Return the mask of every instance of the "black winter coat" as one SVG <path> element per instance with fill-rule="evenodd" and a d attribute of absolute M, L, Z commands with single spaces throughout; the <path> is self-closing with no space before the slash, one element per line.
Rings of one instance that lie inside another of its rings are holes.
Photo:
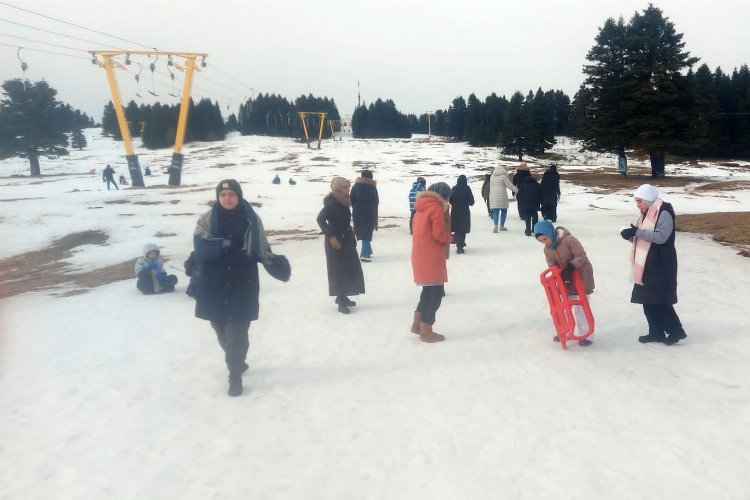
<path fill-rule="evenodd" d="M 533 176 L 529 175 L 524 180 L 519 187 L 519 190 L 516 196 L 517 197 L 519 213 L 523 216 L 525 213 L 537 211 L 540 209 L 541 199 L 541 189 L 539 184 Z"/>
<path fill-rule="evenodd" d="M 544 174 L 540 185 L 541 189 L 541 206 L 546 207 L 552 207 L 557 205 L 558 199 L 560 192 L 560 175 L 556 170 L 548 169 Z"/>
<path fill-rule="evenodd" d="M 233 321 L 252 321 L 258 319 L 259 309 L 259 283 L 257 259 L 249 257 L 242 249 L 245 233 L 249 228 L 253 218 L 244 210 L 242 205 L 232 212 L 227 212 L 216 203 L 212 210 L 212 230 L 215 237 L 232 241 L 231 246 L 218 249 L 213 242 L 194 236 L 195 257 L 199 264 L 201 277 L 196 292 L 196 317 L 216 322 Z"/>
<path fill-rule="evenodd" d="M 471 216 L 469 207 L 474 205 L 474 199 L 472 191 L 468 185 L 466 179 L 460 180 L 457 185 L 452 188 L 452 193 L 449 199 L 451 206 L 451 231 L 458 233 L 469 233 L 471 228 Z"/>
<path fill-rule="evenodd" d="M 675 228 L 663 244 L 651 243 L 646 259 L 642 281 L 644 286 L 634 284 L 630 302 L 640 304 L 677 304 L 677 259 L 675 245 Z M 659 217 L 663 211 L 667 211 L 672 217 L 676 229 L 676 221 L 673 207 L 668 203 L 663 203 L 659 213 Z"/>
<path fill-rule="evenodd" d="M 350 198 L 352 206 L 352 212 L 354 229 L 357 239 L 371 241 L 373 236 L 373 232 L 377 223 L 379 199 L 376 183 L 373 179 L 360 177 L 356 181 L 350 192 Z"/>
<path fill-rule="evenodd" d="M 356 241 L 350 226 L 351 216 L 350 209 L 336 199 L 334 195 L 330 194 L 324 198 L 324 205 L 317 218 L 317 223 L 325 236 L 324 243 L 327 265 L 329 292 L 329 296 L 347 296 L 365 293 L 364 278 L 356 246 Z M 342 246 L 338 251 L 331 246 L 330 240 L 334 235 Z"/>
<path fill-rule="evenodd" d="M 513 185 L 519 188 L 523 183 L 525 179 L 531 176 L 531 172 L 528 170 L 519 170 L 512 176 L 512 181 Z"/>

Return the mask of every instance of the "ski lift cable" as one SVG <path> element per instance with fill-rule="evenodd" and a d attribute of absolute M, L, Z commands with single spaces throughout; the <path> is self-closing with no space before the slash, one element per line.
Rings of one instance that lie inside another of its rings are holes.
<path fill-rule="evenodd" d="M 80 25 L 59 19 L 27 9 L 7 3 L 0 0 L 0 4 L 23 11 L 58 22 L 62 23 L 105 36 L 142 47 L 150 48 L 152 47 L 146 45 L 123 38 L 104 32 L 85 27 Z"/>
<path fill-rule="evenodd" d="M 197 90 L 203 93 L 203 94 L 215 96 L 225 99 L 232 99 L 225 94 L 219 93 L 215 91 L 211 91 L 202 86 L 197 84 L 193 81 L 192 88 Z M 171 76 L 159 71 L 155 71 L 156 74 L 166 77 L 171 78 Z"/>
<path fill-rule="evenodd" d="M 0 36 L 8 37 L 22 40 L 30 42 L 35 43 L 52 46 L 65 49 L 70 50 L 86 53 L 88 53 L 88 51 L 84 49 L 71 47 L 66 46 L 38 40 L 31 39 L 24 37 L 2 33 L 0 33 Z"/>
<path fill-rule="evenodd" d="M 14 48 L 19 49 L 23 49 L 27 51 L 32 51 L 45 53 L 81 59 L 90 60 L 88 57 L 78 56 L 59 52 L 49 51 L 45 50 L 19 46 L 0 42 L 0 45 Z"/>
<path fill-rule="evenodd" d="M 149 49 L 153 48 L 155 51 L 159 50 L 155 47 L 121 37 L 74 23 L 60 19 L 27 9 L 2 1 L 0 1 L 0 5 L 3 5 L 48 19 L 91 32 L 134 45 Z M 229 79 L 240 85 L 241 87 L 250 89 L 252 93 L 256 93 L 255 89 L 231 75 L 212 63 L 211 67 Z M 86 40 L 81 40 L 90 43 L 99 43 Z M 101 45 L 112 48 L 114 47 L 104 44 Z M 71 36 L 54 33 L 60 36 Z M 117 48 L 117 50 L 125 50 L 123 49 Z M 29 27 L 33 29 L 38 28 Z"/>
<path fill-rule="evenodd" d="M 5 19 L 0 19 L 0 21 L 24 27 L 35 30 L 41 31 L 55 35 L 69 38 L 88 43 L 96 44 L 111 48 L 118 50 L 126 50 L 116 47 L 91 40 L 81 38 L 44 29 Z"/>

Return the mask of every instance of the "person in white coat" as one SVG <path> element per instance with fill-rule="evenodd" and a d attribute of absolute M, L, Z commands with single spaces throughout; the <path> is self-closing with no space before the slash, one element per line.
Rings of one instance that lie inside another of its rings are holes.
<path fill-rule="evenodd" d="M 493 232 L 503 231 L 507 231 L 505 224 L 509 202 L 507 191 L 509 189 L 515 194 L 518 190 L 512 183 L 508 177 L 508 173 L 506 167 L 497 165 L 494 169 L 490 179 L 489 205 L 494 227 Z"/>

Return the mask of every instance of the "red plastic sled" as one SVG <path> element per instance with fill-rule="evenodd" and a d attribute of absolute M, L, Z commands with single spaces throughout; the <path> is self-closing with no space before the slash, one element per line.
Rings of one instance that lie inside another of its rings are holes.
<path fill-rule="evenodd" d="M 586 295 L 586 290 L 578 270 L 573 271 L 573 282 L 579 299 L 574 300 L 570 299 L 561 275 L 560 267 L 552 266 L 540 274 L 540 281 L 545 290 L 550 307 L 550 311 L 557 335 L 564 350 L 568 341 L 577 341 L 585 339 L 594 333 L 594 319 Z M 581 335 L 575 335 L 575 321 L 571 306 L 582 306 L 589 330 Z"/>

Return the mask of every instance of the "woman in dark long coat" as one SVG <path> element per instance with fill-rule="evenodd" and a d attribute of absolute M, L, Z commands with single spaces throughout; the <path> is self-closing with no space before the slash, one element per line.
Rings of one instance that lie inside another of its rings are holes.
<path fill-rule="evenodd" d="M 371 243 L 373 236 L 373 232 L 378 228 L 378 212 L 379 198 L 375 179 L 374 181 L 372 171 L 364 170 L 359 178 L 356 179 L 355 184 L 351 189 L 350 198 L 351 202 L 354 230 L 356 237 L 361 243 L 361 250 L 360 257 L 363 262 L 368 262 L 371 260 L 372 250 Z"/>
<path fill-rule="evenodd" d="M 552 164 L 543 175 L 541 183 L 541 210 L 543 218 L 552 222 L 556 222 L 557 216 L 557 206 L 560 194 L 560 176 L 557 170 L 557 166 Z"/>
<path fill-rule="evenodd" d="M 658 342 L 672 345 L 687 337 L 683 327 L 674 307 L 677 302 L 677 257 L 675 247 L 675 215 L 672 206 L 661 199 L 656 188 L 648 184 L 643 184 L 635 191 L 634 198 L 640 214 L 637 224 L 621 231 L 622 238 L 631 242 L 631 259 L 633 287 L 631 303 L 642 304 L 648 325 L 648 335 L 638 337 L 640 343 Z"/>
<path fill-rule="evenodd" d="M 365 293 L 364 279 L 360 261 L 357 255 L 356 242 L 351 226 L 351 201 L 349 196 L 350 184 L 347 179 L 340 177 L 334 177 L 331 183 L 331 192 L 324 198 L 323 207 L 317 218 L 317 222 L 325 237 L 324 244 L 327 266 L 329 289 L 329 295 L 336 297 L 335 302 L 338 306 L 338 311 L 344 314 L 350 314 L 349 308 L 357 305 L 347 297 L 350 295 L 356 295 Z"/>
<path fill-rule="evenodd" d="M 457 180 L 457 184 L 453 188 L 449 200 L 451 207 L 451 229 L 453 232 L 453 240 L 457 248 L 457 253 L 462 254 L 466 245 L 465 239 L 471 228 L 471 216 L 469 207 L 473 205 L 475 201 L 471 189 L 468 184 L 466 175 L 460 175 Z"/>
<path fill-rule="evenodd" d="M 239 396 L 243 391 L 241 375 L 248 369 L 246 359 L 249 343 L 248 332 L 251 321 L 258 320 L 259 308 L 259 289 L 258 262 L 262 263 L 269 274 L 282 281 L 289 281 L 291 271 L 288 260 L 284 256 L 272 254 L 261 220 L 243 197 L 240 184 L 235 179 L 227 179 L 220 182 L 216 189 L 217 203 L 197 221 L 194 236 L 194 257 L 197 264 L 196 276 L 200 276 L 195 293 L 196 303 L 195 316 L 209 321 L 225 354 L 225 360 L 229 373 L 229 396 Z"/>

